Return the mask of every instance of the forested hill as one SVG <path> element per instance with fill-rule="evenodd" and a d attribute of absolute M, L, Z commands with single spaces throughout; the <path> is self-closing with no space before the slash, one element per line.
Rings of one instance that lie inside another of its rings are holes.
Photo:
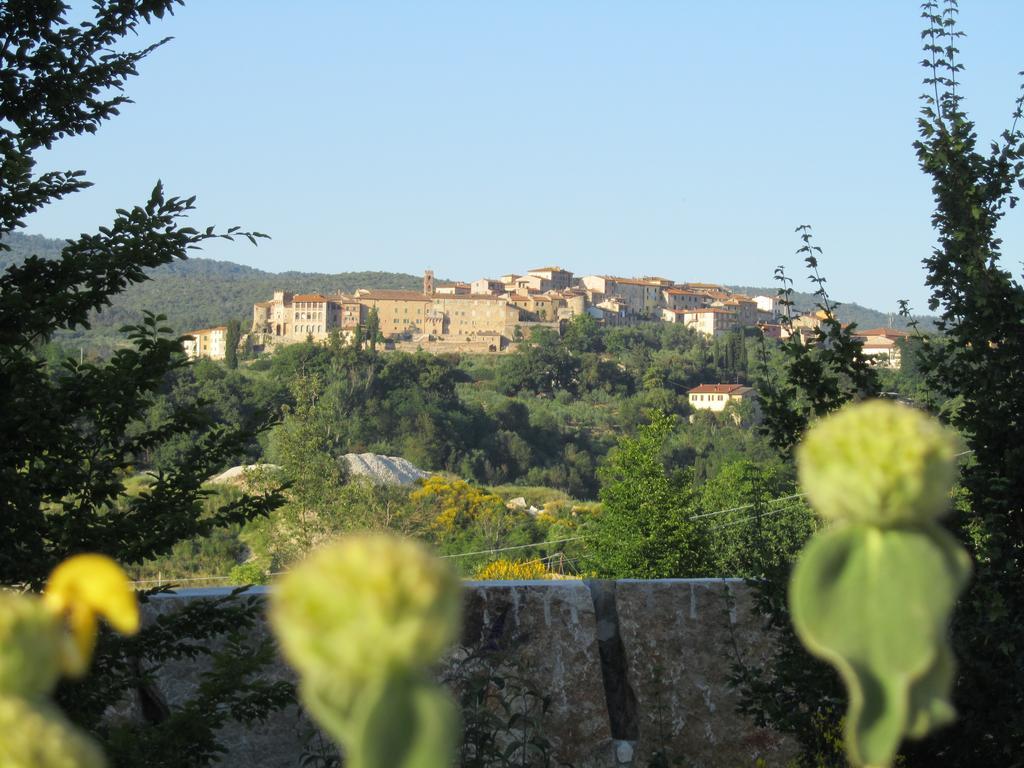
<path fill-rule="evenodd" d="M 139 322 L 143 309 L 166 315 L 170 326 L 181 332 L 224 323 L 231 319 L 240 319 L 245 328 L 252 316 L 252 304 L 270 299 L 275 289 L 296 292 L 350 292 L 360 288 L 419 290 L 422 286 L 422 277 L 392 272 L 346 272 L 335 274 L 291 272 L 271 273 L 230 262 L 199 258 L 194 258 L 150 270 L 151 280 L 129 287 L 123 294 L 113 297 L 113 304 L 93 319 L 93 331 L 109 333 L 126 324 Z M 37 236 L 13 233 L 5 239 L 12 251 L 0 252 L 0 271 L 32 254 L 50 258 L 58 257 L 64 241 Z"/>
<path fill-rule="evenodd" d="M 859 329 L 866 329 L 890 326 L 903 331 L 909 327 L 909 321 L 899 315 L 896 306 L 887 312 L 871 309 L 855 303 L 848 303 L 838 300 L 839 305 L 835 314 L 842 323 L 855 323 Z M 802 312 L 812 311 L 819 300 L 814 294 L 794 291 L 792 298 L 795 310 Z M 772 288 L 749 286 L 727 286 L 730 290 L 752 296 L 767 296 L 776 297 L 777 287 Z M 922 330 L 926 330 L 932 326 L 934 318 L 930 316 L 914 316 L 920 321 Z"/>
<path fill-rule="evenodd" d="M 245 327 L 251 315 L 253 303 L 271 298 L 274 289 L 301 292 L 350 292 L 360 288 L 419 290 L 423 284 L 420 276 L 388 272 L 346 272 L 335 274 L 292 272 L 271 273 L 226 261 L 195 258 L 150 270 L 151 280 L 131 287 L 113 299 L 113 305 L 94 318 L 93 332 L 110 335 L 123 325 L 139 322 L 143 309 L 166 315 L 171 326 L 180 332 L 224 323 L 231 319 L 240 319 Z M 0 271 L 32 254 L 53 258 L 59 256 L 64 241 L 41 236 L 12 233 L 5 240 L 12 250 L 0 253 Z M 855 322 L 862 328 L 889 325 L 891 315 L 852 303 L 842 303 L 837 314 L 842 322 Z M 809 309 L 814 306 L 815 296 L 805 293 L 793 293 L 797 308 Z M 732 289 L 751 295 L 775 295 L 773 288 L 736 286 Z M 899 328 L 906 327 L 903 319 L 895 315 L 893 325 Z"/>

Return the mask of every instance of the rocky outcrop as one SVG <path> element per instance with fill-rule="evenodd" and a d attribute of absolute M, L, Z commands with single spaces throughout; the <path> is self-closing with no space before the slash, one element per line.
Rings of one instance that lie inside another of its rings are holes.
<path fill-rule="evenodd" d="M 388 456 L 371 453 L 349 453 L 344 455 L 350 475 L 364 477 L 376 483 L 391 485 L 412 485 L 416 480 L 428 477 L 430 473 L 420 469 L 402 457 Z M 252 464 L 232 467 L 209 479 L 211 483 L 241 485 L 245 482 L 247 472 L 262 470 L 279 470 L 280 466 L 272 464 Z"/>

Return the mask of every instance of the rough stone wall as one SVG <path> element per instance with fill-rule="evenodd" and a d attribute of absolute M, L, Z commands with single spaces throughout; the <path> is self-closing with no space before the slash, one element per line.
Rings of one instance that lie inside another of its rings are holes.
<path fill-rule="evenodd" d="M 774 733 L 757 728 L 735 712 L 736 697 L 726 684 L 736 652 L 748 663 L 762 660 L 769 648 L 746 586 L 737 580 L 467 582 L 462 642 L 437 673 L 466 708 L 467 721 L 505 723 L 491 749 L 503 749 L 514 741 L 529 743 L 525 765 L 569 765 L 575 768 L 616 768 L 620 766 L 681 765 L 690 768 L 744 768 L 761 759 L 766 766 L 785 766 L 794 753 L 792 744 Z M 319 744 L 310 723 L 293 707 L 249 731 L 232 727 L 221 736 L 229 751 L 223 766 L 294 767 Z M 172 707 L 196 688 L 202 669 L 183 663 L 162 668 L 156 678 L 160 694 Z M 155 599 L 147 608 L 147 618 L 180 607 L 183 602 L 223 594 L 225 590 L 184 590 Z M 293 679 L 290 671 L 280 662 L 267 672 L 271 678 Z M 489 748 L 473 742 L 466 750 Z"/>

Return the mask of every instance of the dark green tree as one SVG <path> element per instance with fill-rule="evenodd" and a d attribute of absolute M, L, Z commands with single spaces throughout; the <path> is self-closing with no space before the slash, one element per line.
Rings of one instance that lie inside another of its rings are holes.
<path fill-rule="evenodd" d="M 926 260 L 930 310 L 939 312 L 938 335 L 919 337 L 909 352 L 914 374 L 925 380 L 928 405 L 953 404 L 941 411 L 964 436 L 971 454 L 962 471 L 962 488 L 949 524 L 972 553 L 976 572 L 953 621 L 953 640 L 959 666 L 954 695 L 959 719 L 922 742 L 906 742 L 903 747 L 904 766 L 943 766 L 1013 765 L 1019 762 L 1024 746 L 1024 536 L 1024 390 L 1020 385 L 1024 364 L 1024 288 L 1001 263 L 1001 243 L 996 230 L 1006 213 L 1016 206 L 1024 180 L 1024 134 L 1018 127 L 1024 108 L 1024 95 L 1015 100 L 1012 126 L 982 150 L 973 123 L 964 111 L 959 89 L 958 10 L 955 0 L 923 4 L 926 87 L 915 148 L 922 171 L 931 177 L 935 208 L 931 219 L 939 241 Z M 821 728 L 817 729 L 819 754 L 815 754 L 815 731 L 803 713 L 838 711 L 834 682 L 815 673 L 786 627 L 776 620 L 786 608 L 780 591 L 764 590 L 761 604 L 783 636 L 765 677 L 746 677 L 749 710 L 762 721 L 802 736 L 808 764 L 820 765 Z M 797 421 L 780 420 L 775 441 L 785 447 L 800 430 Z M 792 389 L 802 395 L 810 378 Z"/>
<path fill-rule="evenodd" d="M 210 238 L 242 235 L 255 242 L 257 233 L 198 231 L 181 223 L 193 209 L 194 198 L 167 197 L 158 182 L 145 203 L 117 211 L 112 223 L 67 242 L 57 259 L 29 257 L 0 275 L 0 434 L 0 584 L 39 585 L 57 562 L 76 552 L 101 552 L 130 564 L 168 552 L 177 542 L 264 514 L 280 502 L 279 493 L 243 497 L 203 515 L 204 482 L 248 441 L 251 429 L 233 429 L 212 423 L 207 412 L 194 404 L 171 409 L 159 423 L 137 429 L 166 375 L 187 365 L 180 340 L 152 313 L 127 330 L 130 343 L 102 365 L 68 359 L 56 371 L 37 356 L 37 348 L 59 329 L 88 328 L 91 313 L 102 311 L 122 289 L 147 279 L 147 269 L 178 260 Z M 91 19 L 77 27 L 66 22 L 67 6 L 58 0 L 9 0 L 0 6 L 0 245 L 32 213 L 89 185 L 80 169 L 36 173 L 36 157 L 59 140 L 94 132 L 128 100 L 122 89 L 142 59 L 164 41 L 137 51 L 119 52 L 119 43 L 146 23 L 170 13 L 179 0 L 96 0 Z M 195 655 L 196 618 L 187 612 L 127 645 L 113 645 L 98 660 L 99 675 L 64 692 L 64 702 L 79 721 L 100 732 L 99 713 L 139 684 L 138 663 Z M 145 494 L 129 495 L 124 487 L 136 457 L 184 434 L 191 441 L 177 462 L 157 473 Z M 252 717 L 283 691 L 274 685 L 248 689 L 243 681 L 228 697 Z M 235 712 L 220 690 L 200 705 L 211 717 L 195 741 L 212 739 L 216 711 Z M 172 750 L 181 765 L 199 765 L 203 750 Z M 242 610 L 232 624 L 241 630 L 253 623 Z M 134 661 L 127 656 L 130 647 L 140 650 Z"/>
<path fill-rule="evenodd" d="M 240 323 L 237 319 L 233 319 L 228 322 L 227 326 L 225 342 L 225 364 L 230 369 L 237 369 L 238 365 L 238 350 L 241 339 L 240 330 Z"/>
<path fill-rule="evenodd" d="M 370 351 L 375 351 L 378 340 L 381 335 L 379 314 L 377 308 L 373 307 L 368 313 L 365 333 Z"/>
<path fill-rule="evenodd" d="M 35 347 L 59 329 L 88 327 L 90 312 L 102 310 L 123 287 L 146 279 L 145 269 L 179 259 L 207 239 L 241 234 L 255 241 L 256 235 L 232 230 L 225 236 L 180 225 L 193 206 L 193 198 L 166 197 L 159 183 L 144 205 L 119 211 L 111 225 L 67 243 L 59 260 L 30 257 L 0 276 L 0 383 L 5 393 L 0 429 L 7 437 L 0 446 L 1 582 L 39 582 L 60 559 L 80 550 L 102 552 L 131 563 L 164 551 L 178 540 L 265 512 L 277 498 L 248 498 L 208 519 L 200 519 L 201 484 L 247 436 L 206 422 L 199 408 L 181 408 L 151 429 L 129 434 L 129 426 L 141 419 L 165 373 L 186 365 L 179 340 L 153 315 L 127 330 L 133 346 L 119 351 L 104 366 L 67 360 L 59 371 L 50 370 L 35 356 Z M 25 215 L 86 186 L 83 171 L 57 171 L 34 175 L 35 155 L 59 139 L 94 131 L 127 100 L 120 89 L 152 46 L 136 53 L 110 53 L 111 47 L 145 21 L 168 12 L 176 2 L 101 3 L 91 27 L 67 26 L 62 2 L 8 2 L 0 12 L 0 37 L 9 43 L 2 48 L 0 120 L 0 238 L 20 226 Z M 194 445 L 179 465 L 157 477 L 150 493 L 115 505 L 124 495 L 123 479 L 136 455 L 179 434 L 194 435 Z"/>
<path fill-rule="evenodd" d="M 701 526 L 690 519 L 693 490 L 685 473 L 666 471 L 662 453 L 674 425 L 674 417 L 654 412 L 648 425 L 642 426 L 635 437 L 623 437 L 600 471 L 602 509 L 587 528 L 588 546 L 585 565 L 605 578 L 666 578 L 710 575 L 711 554 L 705 545 Z"/>
<path fill-rule="evenodd" d="M 1011 126 L 986 147 L 979 144 L 974 122 L 964 113 L 958 80 L 962 67 L 958 57 L 957 2 L 924 3 L 927 86 L 915 146 L 921 169 L 931 178 L 935 209 L 931 220 L 939 241 L 925 261 L 930 309 L 939 312 L 938 337 L 923 337 L 918 369 L 933 390 L 959 403 L 946 414 L 963 434 L 972 453 L 961 474 L 967 497 L 951 523 L 974 557 L 975 575 L 954 620 L 954 644 L 960 667 L 955 694 L 958 722 L 919 745 L 907 745 L 912 764 L 961 766 L 1015 764 L 1024 752 L 1024 524 L 1024 334 L 1024 287 L 1003 265 L 998 225 L 1016 204 L 1024 182 L 1024 135 L 1020 128 L 1024 95 L 1016 99 Z"/>
<path fill-rule="evenodd" d="M 774 352 L 766 339 L 761 339 L 761 359 L 757 379 L 764 420 L 761 428 L 771 444 L 787 461 L 812 420 L 823 416 L 852 401 L 879 394 L 878 376 L 854 335 L 854 325 L 843 326 L 835 316 L 835 304 L 830 300 L 818 268 L 819 247 L 812 244 L 810 226 L 797 227 L 802 243 L 797 253 L 802 255 L 816 289 L 818 326 L 802 337 L 792 322 L 792 282 L 781 267 L 775 271 L 781 286 L 778 296 L 782 311 L 780 323 L 792 333 Z M 763 577 L 749 581 L 758 611 L 767 617 L 766 628 L 775 635 L 776 652 L 760 665 L 734 659 L 733 680 L 741 695 L 739 711 L 752 717 L 756 723 L 794 735 L 803 749 L 798 765 L 817 768 L 846 766 L 842 748 L 840 719 L 845 708 L 842 689 L 837 676 L 827 665 L 809 655 L 795 636 L 790 622 L 787 590 L 792 561 L 799 543 L 799 528 L 791 532 L 786 548 L 767 559 L 759 555 Z"/>
<path fill-rule="evenodd" d="M 588 314 L 581 314 L 574 318 L 567 325 L 562 335 L 563 342 L 568 350 L 576 354 L 591 352 L 603 352 L 604 346 L 601 331 L 596 320 Z"/>

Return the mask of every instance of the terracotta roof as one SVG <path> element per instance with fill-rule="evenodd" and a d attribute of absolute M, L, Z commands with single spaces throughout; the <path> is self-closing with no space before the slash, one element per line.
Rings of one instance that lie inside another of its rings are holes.
<path fill-rule="evenodd" d="M 505 296 L 496 296 L 492 294 L 441 294 L 440 298 L 445 301 L 467 301 L 471 300 L 490 301 L 506 302 Z"/>
<path fill-rule="evenodd" d="M 738 384 L 703 384 L 689 390 L 687 394 L 737 394 L 741 395 L 746 393 L 746 391 L 752 391 L 752 388 Z"/>
<path fill-rule="evenodd" d="M 189 336 L 193 336 L 203 334 L 207 334 L 214 331 L 222 331 L 226 332 L 227 328 L 226 326 L 217 326 L 203 329 L 199 329 L 188 331 L 183 335 Z"/>
<path fill-rule="evenodd" d="M 698 291 L 684 289 L 678 288 L 669 288 L 666 292 L 670 295 L 685 295 L 700 296 L 702 297 L 707 295 L 706 293 Z"/>
<path fill-rule="evenodd" d="M 907 332 L 891 328 L 880 327 L 866 330 L 857 330 L 855 336 L 878 336 L 895 339 L 909 337 L 911 334 Z"/>
<path fill-rule="evenodd" d="M 311 302 L 324 302 L 328 300 L 322 294 L 297 294 L 292 297 L 292 301 Z"/>
<path fill-rule="evenodd" d="M 705 307 L 701 308 L 697 308 L 685 310 L 686 314 L 709 313 L 718 313 L 734 315 L 736 314 L 736 312 L 720 307 Z"/>
<path fill-rule="evenodd" d="M 661 287 L 659 283 L 651 280 L 632 278 L 608 277 L 606 275 L 605 279 L 612 282 L 621 284 L 632 285 L 639 285 L 653 287 Z"/>
<path fill-rule="evenodd" d="M 416 291 L 386 290 L 377 290 L 359 294 L 356 299 L 365 300 L 416 301 L 431 302 L 432 298 Z"/>
<path fill-rule="evenodd" d="M 547 266 L 545 267 L 541 267 L 528 270 L 529 273 L 538 272 L 563 272 L 569 274 L 573 274 L 559 266 Z"/>

